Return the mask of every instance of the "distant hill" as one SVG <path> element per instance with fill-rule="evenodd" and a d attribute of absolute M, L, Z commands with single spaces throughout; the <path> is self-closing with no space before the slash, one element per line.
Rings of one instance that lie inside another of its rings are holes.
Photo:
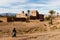
<path fill-rule="evenodd" d="M 17 14 L 15 13 L 7 13 L 9 16 L 13 15 L 14 16 Z M 1 16 L 6 16 L 6 13 L 0 13 Z"/>

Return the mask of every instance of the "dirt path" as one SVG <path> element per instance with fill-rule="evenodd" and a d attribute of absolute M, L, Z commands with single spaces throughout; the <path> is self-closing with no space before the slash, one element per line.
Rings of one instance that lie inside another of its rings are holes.
<path fill-rule="evenodd" d="M 58 31 L 53 31 L 51 32 L 47 32 L 41 33 L 37 33 L 29 34 L 19 35 L 18 34 L 16 38 L 13 38 L 10 36 L 1 37 L 0 40 L 60 40 L 60 32 Z"/>

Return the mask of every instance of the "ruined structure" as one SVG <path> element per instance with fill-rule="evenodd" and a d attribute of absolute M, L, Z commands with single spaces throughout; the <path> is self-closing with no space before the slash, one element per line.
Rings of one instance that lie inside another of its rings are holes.
<path fill-rule="evenodd" d="M 20 14 L 16 14 L 16 18 L 26 18 L 26 14 L 22 13 Z"/>
<path fill-rule="evenodd" d="M 31 16 L 36 16 L 36 10 L 31 10 L 30 12 Z"/>
<path fill-rule="evenodd" d="M 30 15 L 30 19 L 38 19 L 39 14 L 37 10 L 31 10 L 30 13 L 31 17 Z"/>
<path fill-rule="evenodd" d="M 16 16 L 15 20 L 18 21 L 26 21 L 27 16 L 26 15 L 23 11 L 22 13 L 18 14 L 16 14 Z"/>
<path fill-rule="evenodd" d="M 40 13 L 36 10 L 28 10 L 27 12 L 29 13 L 26 14 L 23 12 L 19 14 L 16 14 L 16 18 L 19 20 L 23 20 L 21 19 L 26 20 L 27 16 L 31 18 L 29 19 L 35 19 L 33 20 L 38 19 L 39 19 L 43 21 L 44 19 L 44 15 L 42 14 L 38 14 Z"/>
<path fill-rule="evenodd" d="M 40 21 L 44 21 L 44 15 L 43 14 L 39 14 L 39 19 Z"/>
<path fill-rule="evenodd" d="M 44 15 L 42 14 L 38 14 L 40 13 L 36 10 L 28 10 L 27 12 L 29 13 L 24 13 L 24 11 L 21 11 L 23 12 L 19 14 L 18 12 L 15 17 L 11 17 L 5 16 L 7 17 L 0 17 L 0 22 L 5 22 L 18 21 L 26 21 L 28 18 L 29 16 L 29 21 L 31 19 L 35 19 L 33 20 L 37 19 L 41 21 L 44 21 Z"/>
<path fill-rule="evenodd" d="M 31 14 L 30 18 L 33 19 L 39 19 L 40 21 L 44 21 L 44 15 L 42 14 L 38 14 L 40 13 L 36 10 L 33 10 L 30 12 Z"/>

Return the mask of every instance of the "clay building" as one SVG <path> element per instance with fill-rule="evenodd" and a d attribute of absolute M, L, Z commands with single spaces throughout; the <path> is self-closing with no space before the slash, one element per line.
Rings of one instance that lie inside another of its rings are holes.
<path fill-rule="evenodd" d="M 25 14 L 23 10 L 22 13 L 16 14 L 16 16 L 15 20 L 18 21 L 26 21 L 27 16 L 29 15 L 30 19 L 34 20 L 37 19 L 42 20 L 43 22 L 44 18 L 44 15 L 42 14 L 38 14 L 40 13 L 36 10 L 29 10 L 29 13 Z"/>
<path fill-rule="evenodd" d="M 40 13 L 36 10 L 31 10 L 30 13 L 31 17 L 30 15 L 30 19 L 39 19 L 40 21 L 44 21 L 44 14 L 38 14 Z"/>
<path fill-rule="evenodd" d="M 30 19 L 37 19 L 39 14 L 37 10 L 31 10 L 30 13 L 31 17 L 30 15 Z"/>
<path fill-rule="evenodd" d="M 16 21 L 26 21 L 27 16 L 26 15 L 22 10 L 22 13 L 16 14 L 15 22 Z"/>

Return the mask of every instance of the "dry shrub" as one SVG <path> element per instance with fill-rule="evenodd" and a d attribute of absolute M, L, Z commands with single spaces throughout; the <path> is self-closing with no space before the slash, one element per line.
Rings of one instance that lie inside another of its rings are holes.
<path fill-rule="evenodd" d="M 18 32 L 18 33 L 22 34 L 27 33 L 31 33 L 38 32 L 42 32 L 47 31 L 46 28 L 40 27 L 33 27 L 27 30 L 25 30 L 21 29 L 23 30 L 19 29 Z"/>
<path fill-rule="evenodd" d="M 53 30 L 57 29 L 57 26 L 54 26 L 49 29 Z"/>

